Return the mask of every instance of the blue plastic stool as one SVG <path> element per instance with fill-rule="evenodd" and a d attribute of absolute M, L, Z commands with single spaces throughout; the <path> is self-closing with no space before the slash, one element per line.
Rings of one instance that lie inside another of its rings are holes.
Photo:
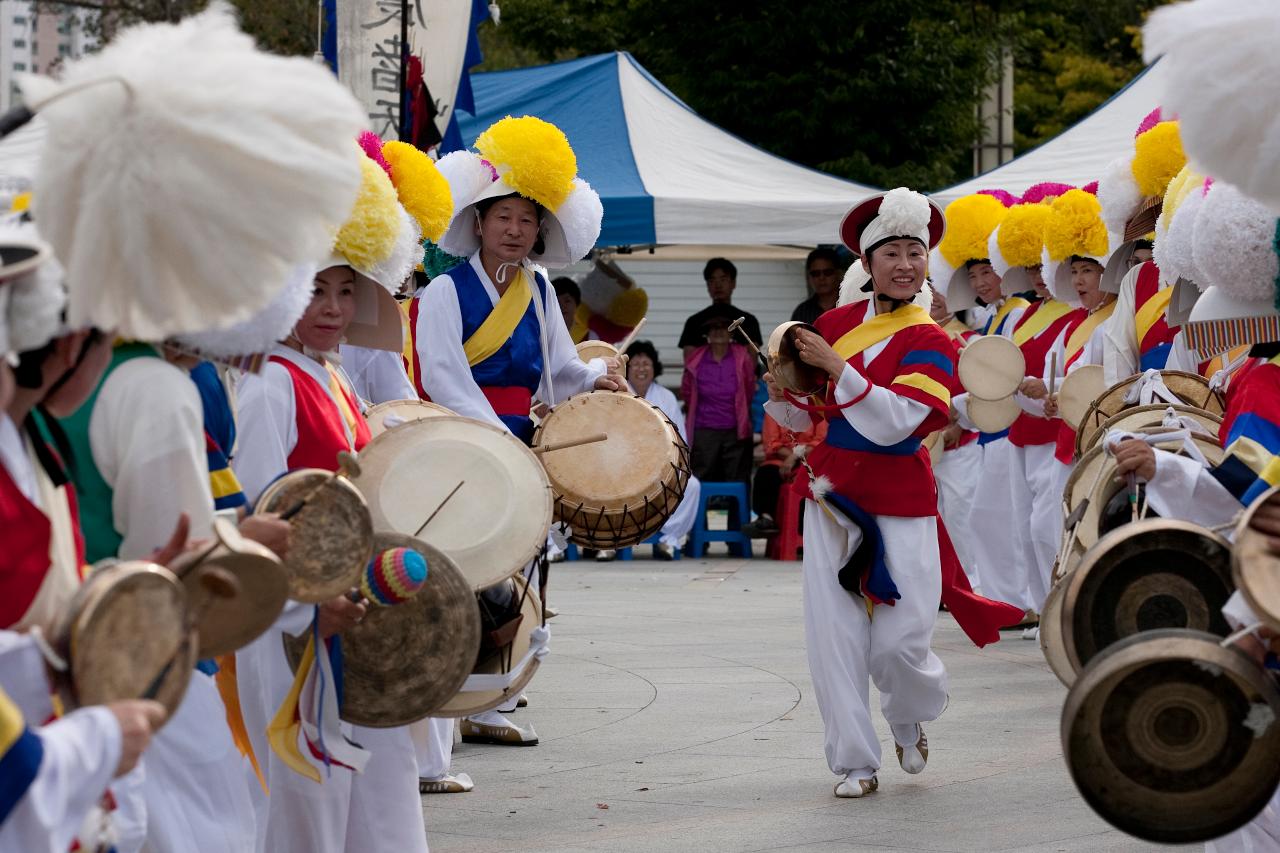
<path fill-rule="evenodd" d="M 660 533 L 656 533 L 650 537 L 638 544 L 654 546 L 654 559 L 657 559 L 656 554 L 656 547 L 660 542 Z M 619 549 L 617 556 L 618 560 L 633 560 L 632 547 Z M 673 560 L 681 560 L 681 548 L 674 548 Z"/>
<path fill-rule="evenodd" d="M 579 558 L 579 553 L 577 545 L 572 542 L 567 542 L 565 550 L 565 561 L 577 561 Z"/>
<path fill-rule="evenodd" d="M 712 542 L 727 542 L 732 555 L 749 559 L 753 556 L 751 539 L 738 529 L 750 519 L 750 509 L 747 486 L 744 482 L 708 482 L 704 480 L 694 525 L 689 537 L 687 551 L 695 559 L 701 558 L 705 544 Z M 709 499 L 715 497 L 729 498 L 736 502 L 736 507 L 729 510 L 729 530 L 707 530 L 706 515 Z"/>

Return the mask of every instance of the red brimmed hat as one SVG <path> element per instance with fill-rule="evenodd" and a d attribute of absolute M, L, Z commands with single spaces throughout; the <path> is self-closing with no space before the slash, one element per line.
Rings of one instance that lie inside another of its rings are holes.
<path fill-rule="evenodd" d="M 918 239 L 932 250 L 942 238 L 946 227 L 942 208 L 921 194 L 904 187 L 898 188 L 871 196 L 857 203 L 843 218 L 840 227 L 841 242 L 856 256 L 862 256 L 866 249 L 886 239 L 897 237 L 909 237 Z"/>

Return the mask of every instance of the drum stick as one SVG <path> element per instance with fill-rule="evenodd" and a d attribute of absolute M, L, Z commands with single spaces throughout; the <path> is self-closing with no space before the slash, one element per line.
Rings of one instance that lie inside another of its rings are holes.
<path fill-rule="evenodd" d="M 647 318 L 641 318 L 636 325 L 624 338 L 617 346 L 618 352 L 624 354 L 629 345 L 634 342 L 646 322 Z"/>
<path fill-rule="evenodd" d="M 218 599 L 231 599 L 237 597 L 241 590 L 241 584 L 232 574 L 220 569 L 211 569 L 202 574 L 199 580 L 201 588 L 206 593 L 194 615 L 187 621 L 185 635 L 174 653 L 147 687 L 140 699 L 155 699 L 172 668 L 190 647 L 192 630 L 198 625 L 213 602 Z"/>
<path fill-rule="evenodd" d="M 415 537 L 419 536 L 444 507 L 465 484 L 465 480 L 458 483 L 427 518 L 414 534 Z"/>
<path fill-rule="evenodd" d="M 748 346 L 763 365 L 766 372 L 770 370 L 769 362 L 756 344 L 741 327 L 745 321 L 745 317 L 740 317 L 729 325 L 729 333 L 737 331 L 744 340 Z"/>
<path fill-rule="evenodd" d="M 1057 357 L 1056 351 L 1051 354 L 1050 374 L 1049 375 L 1050 378 L 1048 392 L 1050 398 L 1055 394 L 1056 388 L 1056 379 Z"/>
<path fill-rule="evenodd" d="M 337 455 L 340 468 L 318 484 L 296 503 L 279 516 L 281 520 L 288 521 L 299 513 L 306 505 L 312 499 L 323 489 L 336 479 L 340 477 L 358 477 L 360 473 L 360 467 L 353 453 L 341 450 Z"/>
<path fill-rule="evenodd" d="M 573 439 L 570 439 L 556 443 L 542 445 L 532 448 L 534 452 L 539 454 L 566 449 L 588 444 L 606 441 L 609 437 L 604 433 L 598 433 Z"/>

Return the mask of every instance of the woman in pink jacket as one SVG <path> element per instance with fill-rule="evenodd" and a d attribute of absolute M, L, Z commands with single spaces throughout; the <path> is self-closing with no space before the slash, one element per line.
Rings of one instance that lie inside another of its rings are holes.
<path fill-rule="evenodd" d="M 750 404 L 756 385 L 755 363 L 747 347 L 733 342 L 728 328 L 733 318 L 719 312 L 708 317 L 704 324 L 707 343 L 691 351 L 686 359 L 681 388 L 686 407 L 686 425 L 691 447 L 691 466 L 694 476 L 705 482 L 749 482 L 753 450 L 750 420 Z"/>

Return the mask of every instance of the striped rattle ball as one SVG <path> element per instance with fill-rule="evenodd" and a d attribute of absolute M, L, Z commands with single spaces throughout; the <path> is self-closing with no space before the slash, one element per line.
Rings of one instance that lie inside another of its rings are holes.
<path fill-rule="evenodd" d="M 360 591 L 368 601 L 382 605 L 395 605 L 411 599 L 424 585 L 428 572 L 427 562 L 421 553 L 408 548 L 398 547 L 376 553 L 367 565 L 361 578 Z"/>

